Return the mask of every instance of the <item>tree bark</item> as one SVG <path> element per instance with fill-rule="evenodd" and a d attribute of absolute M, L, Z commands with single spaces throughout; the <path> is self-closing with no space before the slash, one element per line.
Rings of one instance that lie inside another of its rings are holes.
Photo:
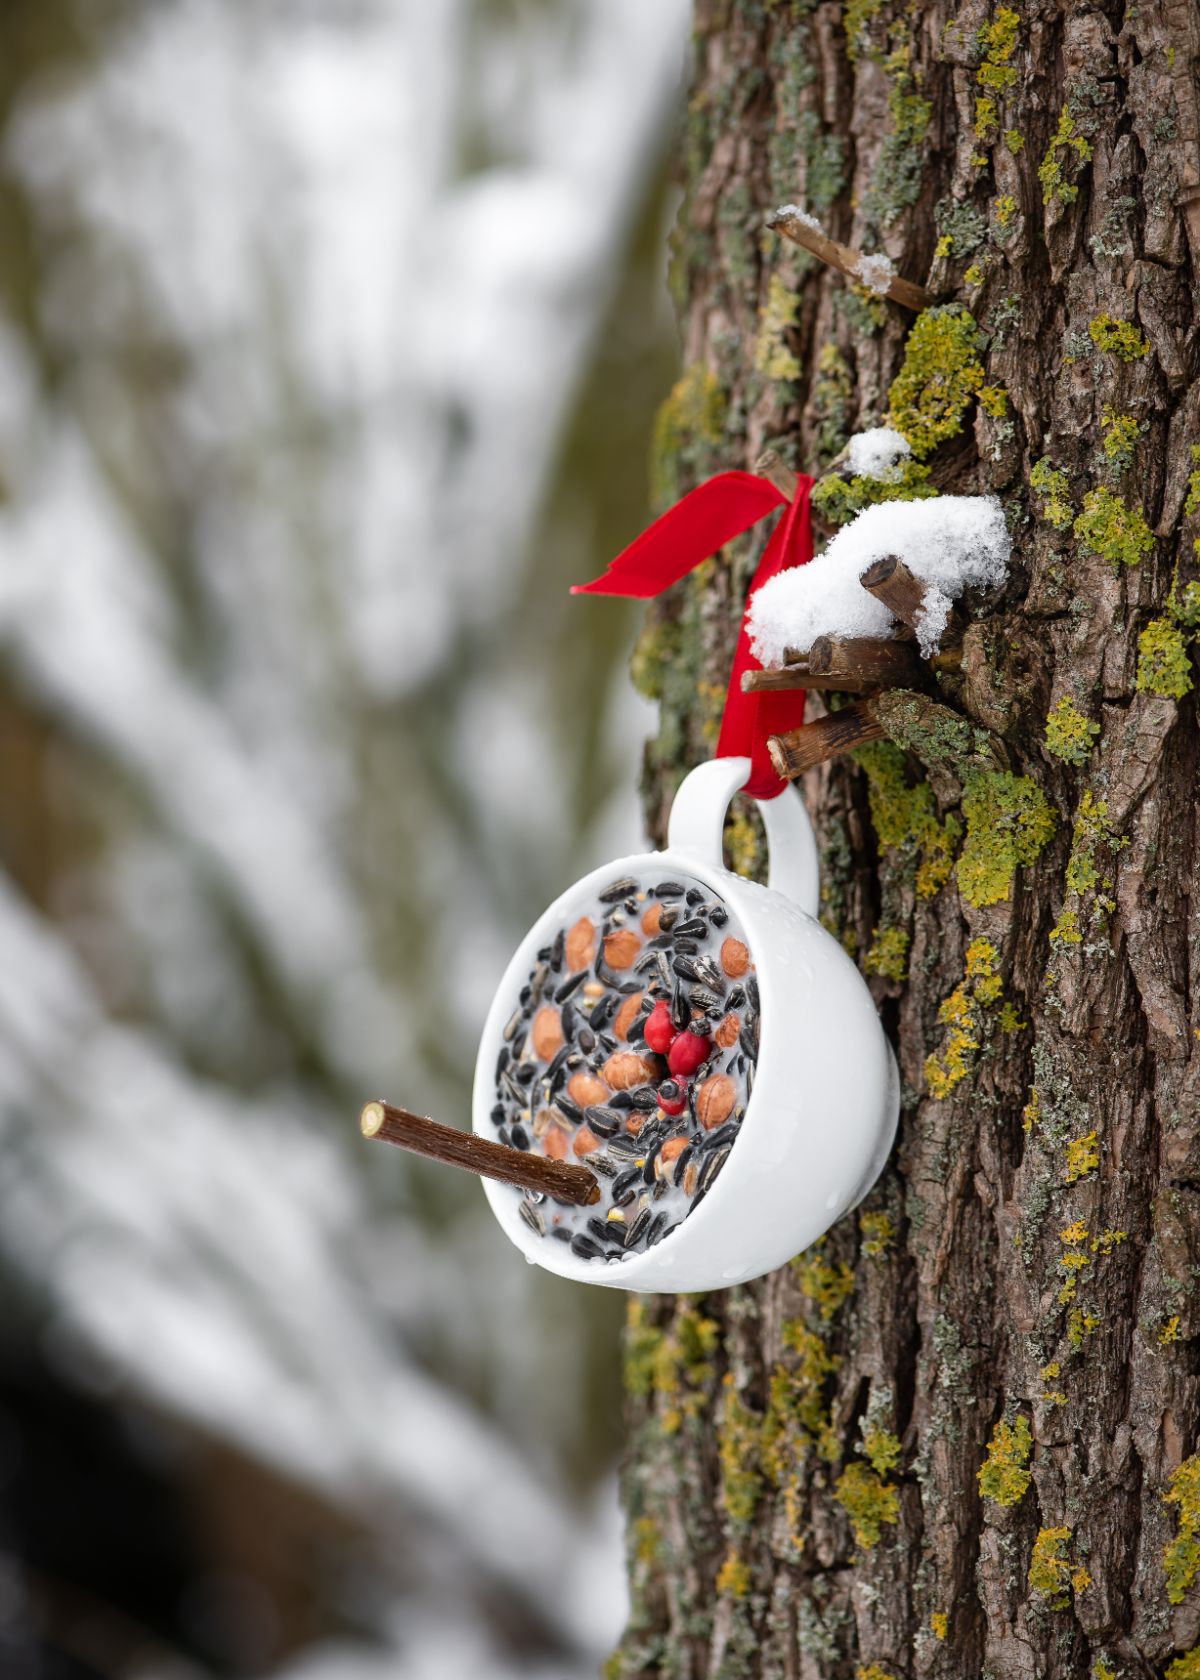
<path fill-rule="evenodd" d="M 1193 637 L 1200 622 L 1197 288 L 1200 272 L 1196 9 L 1181 3 L 982 5 L 699 0 L 672 269 L 685 369 L 660 416 L 654 479 L 664 503 L 716 469 L 750 465 L 766 447 L 817 474 L 827 531 L 878 490 L 827 473 L 850 432 L 895 417 L 921 457 L 905 488 L 1001 496 L 1015 541 L 1008 585 L 967 603 L 962 667 L 922 693 L 888 696 L 887 740 L 809 774 L 804 787 L 823 845 L 824 921 L 863 965 L 897 1050 L 905 1088 L 899 1143 L 882 1182 L 819 1246 L 760 1283 L 702 1297 L 632 1299 L 625 1347 L 631 1440 L 624 1473 L 633 1610 L 612 1677 L 1088 1677 L 1200 1674 L 1200 1588 L 1200 1308 L 1200 978 Z M 634 659 L 634 679 L 662 705 L 644 769 L 648 817 L 659 839 L 680 775 L 712 750 L 729 659 L 760 537 L 733 547 L 652 608 Z M 888 256 L 944 305 L 914 318 L 763 229 L 767 214 L 786 200 L 808 208 L 836 241 Z M 726 832 L 731 861 L 755 871 L 765 862 L 753 812 L 739 812 Z"/>

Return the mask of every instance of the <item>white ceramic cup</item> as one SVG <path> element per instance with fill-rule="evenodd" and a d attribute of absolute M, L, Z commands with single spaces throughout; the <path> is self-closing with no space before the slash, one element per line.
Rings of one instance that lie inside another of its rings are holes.
<path fill-rule="evenodd" d="M 887 1162 L 900 1110 L 896 1063 L 866 983 L 845 951 L 818 923 L 819 861 L 811 824 L 798 790 L 759 803 L 770 849 L 769 884 L 763 887 L 725 869 L 722 859 L 723 822 L 728 805 L 749 775 L 749 760 L 721 757 L 692 770 L 676 794 L 665 851 L 628 856 L 589 873 L 550 905 L 514 954 L 489 1010 L 477 1061 L 473 1097 L 473 1129 L 494 1138 L 495 1070 L 505 1024 L 542 948 L 581 914 L 598 891 L 618 877 L 688 879 L 720 896 L 739 923 L 752 954 L 761 997 L 761 1038 L 753 1088 L 737 1138 L 719 1177 L 700 1204 L 654 1247 L 616 1262 L 578 1257 L 567 1244 L 539 1237 L 518 1217 L 519 1196 L 511 1187 L 484 1179 L 485 1193 L 502 1228 L 527 1259 L 567 1278 L 635 1291 L 694 1292 L 728 1287 L 774 1270 L 809 1245 L 865 1196 Z"/>

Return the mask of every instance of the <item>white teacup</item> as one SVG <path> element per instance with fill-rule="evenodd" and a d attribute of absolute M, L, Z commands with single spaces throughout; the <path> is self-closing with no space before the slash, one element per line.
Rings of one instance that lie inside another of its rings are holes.
<path fill-rule="evenodd" d="M 899 1110 L 899 1073 L 868 988 L 843 947 L 818 924 L 819 861 L 804 801 L 793 788 L 760 805 L 770 849 L 769 885 L 764 887 L 726 870 L 722 860 L 723 823 L 728 804 L 749 776 L 749 760 L 721 757 L 692 770 L 675 796 L 666 850 L 611 861 L 573 885 L 550 905 L 515 952 L 489 1010 L 477 1062 L 473 1096 L 473 1129 L 494 1138 L 495 1069 L 505 1024 L 541 950 L 616 876 L 684 878 L 719 895 L 739 923 L 755 963 L 761 1001 L 761 1036 L 753 1089 L 735 1142 L 719 1177 L 700 1203 L 654 1247 L 615 1261 L 584 1258 L 530 1230 L 519 1216 L 519 1197 L 509 1186 L 484 1180 L 486 1194 L 505 1233 L 529 1260 L 570 1279 L 638 1291 L 694 1292 L 722 1288 L 763 1275 L 807 1247 L 866 1195 L 883 1168 L 894 1140 Z"/>

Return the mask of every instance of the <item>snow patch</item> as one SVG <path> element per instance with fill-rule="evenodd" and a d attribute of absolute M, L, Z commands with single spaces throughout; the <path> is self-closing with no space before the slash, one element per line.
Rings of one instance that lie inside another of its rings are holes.
<path fill-rule="evenodd" d="M 847 466 L 851 476 L 875 478 L 886 482 L 898 479 L 900 472 L 900 462 L 911 455 L 911 446 L 904 436 L 892 428 L 884 426 L 869 429 L 852 436 L 848 443 Z"/>
<path fill-rule="evenodd" d="M 768 226 L 783 220 L 793 220 L 818 233 L 824 233 L 822 226 L 817 218 L 796 204 L 788 203 L 778 207 L 768 219 Z"/>
<path fill-rule="evenodd" d="M 774 577 L 751 597 L 748 619 L 753 651 L 763 665 L 780 665 L 787 647 L 806 652 L 818 636 L 887 637 L 896 622 L 888 609 L 860 586 L 860 576 L 875 561 L 894 553 L 928 586 L 926 610 L 916 629 L 921 656 L 929 657 L 939 645 L 953 603 L 967 586 L 992 587 L 1005 581 L 1011 544 L 998 498 L 988 497 L 942 497 L 919 501 L 882 503 L 865 509 L 833 538 L 824 552 L 809 563 Z"/>
<path fill-rule="evenodd" d="M 896 274 L 894 265 L 889 257 L 883 253 L 860 255 L 855 271 L 858 278 L 871 292 L 885 297 Z"/>

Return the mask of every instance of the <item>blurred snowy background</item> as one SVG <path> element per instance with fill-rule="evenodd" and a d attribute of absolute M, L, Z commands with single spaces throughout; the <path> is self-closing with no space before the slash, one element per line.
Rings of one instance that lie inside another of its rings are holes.
<path fill-rule="evenodd" d="M 289 1680 L 567 1680 L 593 1672 L 624 1617 L 621 1540 L 611 1473 L 620 1434 L 616 1294 L 575 1289 L 525 1267 L 491 1225 L 479 1187 L 357 1139 L 358 1105 L 379 1094 L 463 1124 L 477 1028 L 511 946 L 560 885 L 641 836 L 633 791 L 644 721 L 623 674 L 631 620 L 620 607 L 568 599 L 647 518 L 645 458 L 652 413 L 673 378 L 675 343 L 662 281 L 666 155 L 680 95 L 686 0 L 4 0 L 0 10 L 0 1673 L 8 1680 L 286 1675 Z"/>

